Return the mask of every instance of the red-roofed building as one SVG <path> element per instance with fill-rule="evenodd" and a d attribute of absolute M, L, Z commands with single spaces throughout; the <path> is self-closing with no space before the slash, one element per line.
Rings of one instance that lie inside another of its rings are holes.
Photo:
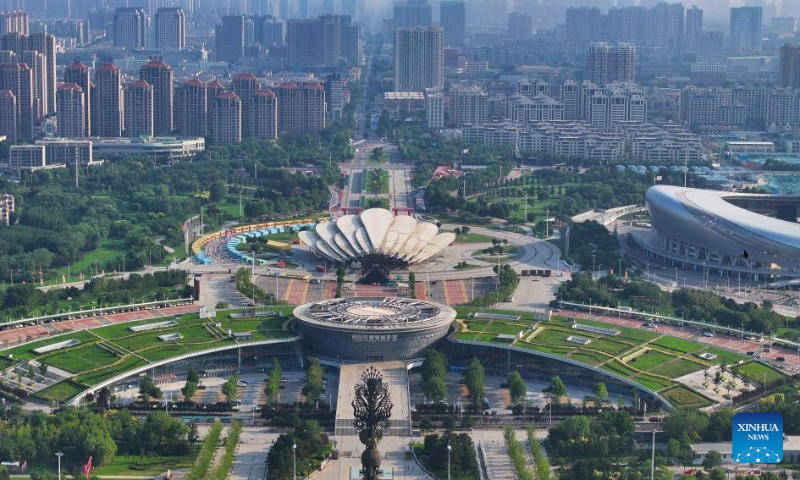
<path fill-rule="evenodd" d="M 85 136 L 92 136 L 91 121 L 91 111 L 92 83 L 90 79 L 90 69 L 83 63 L 76 59 L 73 63 L 64 68 L 64 82 L 79 85 L 84 95 L 84 122 Z M 58 110 L 58 98 L 56 101 Z"/>
<path fill-rule="evenodd" d="M 223 92 L 216 97 L 214 110 L 212 139 L 215 145 L 228 145 L 241 142 L 242 137 L 241 102 L 238 96 L 232 92 Z"/>
<path fill-rule="evenodd" d="M 257 138 L 268 139 L 276 139 L 278 134 L 278 109 L 277 98 L 274 92 L 269 89 L 262 89 L 253 93 L 250 124 L 252 129 L 251 134 Z"/>
<path fill-rule="evenodd" d="M 81 138 L 87 136 L 86 121 L 86 96 L 81 87 L 75 83 L 65 83 L 58 86 L 56 95 L 57 109 L 57 132 L 60 137 L 69 138 Z"/>
<path fill-rule="evenodd" d="M 154 134 L 159 136 L 170 134 L 174 128 L 173 116 L 174 106 L 174 73 L 172 67 L 165 63 L 161 57 L 150 57 L 150 61 L 141 68 L 140 73 L 140 78 L 146 81 L 152 86 L 153 94 L 153 128 Z"/>
<path fill-rule="evenodd" d="M 208 135 L 209 109 L 207 85 L 196 77 L 185 82 L 176 89 L 175 96 L 175 110 L 174 115 L 175 127 L 177 131 L 186 136 L 197 137 L 204 137 Z"/>
<path fill-rule="evenodd" d="M 126 85 L 125 92 L 125 112 L 124 135 L 130 137 L 154 137 L 154 89 L 146 80 L 137 80 Z"/>
<path fill-rule="evenodd" d="M 232 90 L 240 97 L 242 108 L 242 127 L 244 136 L 252 134 L 255 126 L 252 125 L 251 110 L 254 92 L 260 88 L 257 78 L 252 73 L 244 73 L 235 76 L 232 83 Z"/>
<path fill-rule="evenodd" d="M 278 133 L 317 133 L 325 128 L 325 92 L 321 85 L 314 83 L 308 83 L 299 87 L 293 83 L 279 85 L 276 91 L 278 103 Z"/>
<path fill-rule="evenodd" d="M 17 113 L 16 98 L 14 94 L 11 90 L 0 90 L 0 135 L 5 136 L 7 141 L 12 144 L 17 142 Z"/>
<path fill-rule="evenodd" d="M 92 107 L 91 126 L 92 136 L 107 137 L 121 137 L 124 127 L 124 101 L 120 70 L 112 64 L 106 64 L 96 69 L 93 96 L 91 100 Z"/>

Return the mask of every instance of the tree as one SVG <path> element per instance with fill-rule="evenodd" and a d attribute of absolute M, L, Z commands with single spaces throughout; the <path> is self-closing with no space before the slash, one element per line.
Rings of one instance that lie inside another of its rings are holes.
<path fill-rule="evenodd" d="M 445 384 L 446 366 L 446 357 L 440 352 L 434 349 L 430 349 L 426 351 L 425 359 L 421 368 L 421 373 L 423 381 L 423 390 L 428 397 L 435 402 L 447 397 L 447 393 Z"/>
<path fill-rule="evenodd" d="M 141 378 L 140 383 L 139 394 L 141 395 L 143 403 L 149 403 L 151 398 L 162 398 L 162 393 L 161 389 L 156 386 L 150 376 L 145 376 Z"/>
<path fill-rule="evenodd" d="M 187 382 L 190 382 L 198 384 L 200 383 L 200 379 L 198 374 L 196 370 L 192 367 L 190 365 L 190 367 L 187 374 Z"/>
<path fill-rule="evenodd" d="M 305 383 L 303 389 L 303 393 L 306 397 L 306 402 L 309 403 L 315 401 L 323 391 L 323 373 L 321 365 L 318 358 L 312 358 L 305 375 Z"/>
<path fill-rule="evenodd" d="M 185 401 L 191 401 L 193 397 L 196 392 L 198 387 L 197 383 L 191 382 L 187 380 L 187 381 L 181 391 Z"/>
<path fill-rule="evenodd" d="M 527 392 L 527 386 L 521 376 L 519 372 L 516 370 L 510 374 L 508 378 L 509 394 L 511 398 L 512 403 L 518 403 L 520 399 L 525 399 Z"/>
<path fill-rule="evenodd" d="M 567 389 L 564 383 L 559 376 L 552 376 L 551 379 L 550 389 L 551 393 L 555 398 L 557 400 L 566 395 L 567 393 Z"/>
<path fill-rule="evenodd" d="M 103 387 L 97 392 L 96 399 L 96 403 L 98 411 L 102 413 L 108 411 L 110 406 L 110 392 L 108 387 Z"/>
<path fill-rule="evenodd" d="M 217 181 L 212 183 L 209 189 L 210 199 L 214 202 L 218 202 L 223 199 L 226 193 L 226 188 L 225 184 L 221 181 Z"/>
<path fill-rule="evenodd" d="M 415 286 L 416 282 L 416 276 L 414 272 L 412 271 L 413 272 L 409 272 L 408 278 L 409 284 L 409 297 L 413 299 L 417 298 L 416 297 L 416 290 Z"/>
<path fill-rule="evenodd" d="M 716 451 L 712 450 L 705 454 L 705 456 L 703 461 L 703 465 L 705 469 L 710 471 L 717 467 L 719 467 L 722 463 L 722 457 L 720 453 Z"/>
<path fill-rule="evenodd" d="M 197 424 L 193 422 L 189 424 L 189 430 L 187 435 L 187 439 L 191 445 L 196 444 L 199 439 L 199 434 Z"/>
<path fill-rule="evenodd" d="M 461 234 L 464 235 L 468 234 L 470 230 L 470 227 L 468 226 L 462 226 L 461 229 Z"/>
<path fill-rule="evenodd" d="M 277 356 L 273 362 L 273 366 L 269 373 L 267 384 L 265 388 L 265 392 L 267 403 L 276 402 L 280 386 L 280 380 L 282 377 L 282 370 L 277 358 Z"/>
<path fill-rule="evenodd" d="M 485 384 L 485 370 L 482 364 L 478 358 L 473 357 L 466 371 L 464 376 L 467 387 L 472 397 L 476 409 L 482 410 L 486 393 Z"/>
<path fill-rule="evenodd" d="M 225 396 L 228 403 L 232 403 L 236 398 L 238 394 L 238 385 L 239 379 L 238 374 L 234 373 L 232 377 L 222 385 L 222 392 Z"/>
<path fill-rule="evenodd" d="M 685 434 L 691 442 L 696 442 L 701 440 L 703 432 L 705 431 L 708 424 L 708 418 L 705 413 L 688 407 L 675 407 L 664 418 L 663 422 L 664 428 L 668 438 L 680 438 Z"/>
<path fill-rule="evenodd" d="M 594 385 L 593 392 L 597 400 L 601 401 L 608 397 L 608 391 L 605 383 L 601 382 L 598 382 Z"/>

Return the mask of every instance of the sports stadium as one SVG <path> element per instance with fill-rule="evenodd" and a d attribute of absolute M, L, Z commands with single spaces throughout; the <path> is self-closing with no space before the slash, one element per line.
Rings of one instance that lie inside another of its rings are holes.
<path fill-rule="evenodd" d="M 293 312 L 308 347 L 319 355 L 332 359 L 366 361 L 407 360 L 423 356 L 426 349 L 445 336 L 456 315 L 456 311 L 448 306 L 434 302 L 398 297 L 372 298 L 362 298 L 354 297 L 312 302 L 297 307 Z"/>
<path fill-rule="evenodd" d="M 417 221 L 413 216 L 393 216 L 389 210 L 378 208 L 370 208 L 357 215 L 344 215 L 331 222 L 318 223 L 313 231 L 300 231 L 299 238 L 317 255 L 335 263 L 361 268 L 366 278 L 377 276 L 376 281 L 386 277 L 390 270 L 407 268 L 411 264 L 422 262 L 434 256 L 453 242 L 456 236 L 452 233 L 439 233 L 436 225 L 430 222 Z"/>
<path fill-rule="evenodd" d="M 800 225 L 797 221 L 800 196 L 745 194 L 660 185 L 647 190 L 646 199 L 652 230 L 644 232 L 634 232 L 628 236 L 628 244 L 635 249 L 660 262 L 683 268 L 706 268 L 722 275 L 738 275 L 756 280 L 800 277 Z"/>

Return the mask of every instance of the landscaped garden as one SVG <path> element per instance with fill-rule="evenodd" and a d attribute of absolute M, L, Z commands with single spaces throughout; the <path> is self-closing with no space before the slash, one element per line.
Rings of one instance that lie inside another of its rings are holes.
<path fill-rule="evenodd" d="M 753 361 L 742 355 L 688 340 L 659 334 L 648 330 L 640 330 L 593 321 L 555 316 L 548 321 L 535 322 L 533 314 L 509 311 L 490 311 L 520 317 L 519 320 L 475 318 L 474 314 L 481 309 L 458 308 L 459 329 L 454 335 L 454 340 L 467 340 L 505 345 L 556 355 L 597 367 L 630 379 L 649 389 L 660 393 L 676 406 L 706 407 L 713 404 L 714 400 L 675 380 L 687 375 L 722 364 L 733 365 L 732 370 L 752 383 L 772 383 L 786 378 L 785 374 L 764 364 Z M 699 356 L 704 353 L 718 355 L 709 361 Z M 518 338 L 498 338 L 498 335 L 511 335 Z M 586 339 L 587 343 L 577 342 L 575 338 Z"/>
<path fill-rule="evenodd" d="M 66 401 L 82 391 L 103 381 L 125 372 L 144 365 L 184 354 L 237 343 L 228 333 L 249 333 L 251 338 L 243 341 L 257 341 L 295 337 L 294 333 L 282 328 L 287 317 L 277 317 L 278 310 L 288 316 L 291 307 L 276 307 L 276 316 L 235 318 L 230 315 L 242 311 L 219 312 L 215 319 L 201 319 L 198 314 L 189 314 L 177 317 L 168 317 L 123 323 L 58 336 L 14 347 L 0 352 L 0 367 L 9 368 L 19 361 L 35 360 L 48 368 L 53 367 L 76 375 L 71 379 L 58 382 L 34 393 L 37 398 L 50 401 Z M 46 352 L 37 349 L 73 340 L 80 343 Z M 130 329 L 151 324 L 156 328 L 134 331 Z M 18 382 L 26 381 L 19 377 Z"/>

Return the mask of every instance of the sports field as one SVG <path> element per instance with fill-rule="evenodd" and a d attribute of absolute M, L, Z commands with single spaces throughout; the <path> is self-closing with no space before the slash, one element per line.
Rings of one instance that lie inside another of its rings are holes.
<path fill-rule="evenodd" d="M 122 373 L 149 363 L 228 344 L 233 346 L 237 343 L 226 332 L 250 333 L 253 341 L 294 337 L 294 333 L 284 329 L 285 317 L 271 316 L 267 317 L 231 318 L 231 314 L 238 311 L 218 312 L 217 319 L 200 319 L 198 314 L 188 314 L 177 317 L 165 317 L 112 325 L 55 337 L 0 351 L 0 369 L 10 368 L 20 360 L 34 360 L 75 375 L 71 380 L 63 380 L 35 393 L 36 397 L 44 400 L 65 401 L 83 390 Z M 33 351 L 41 347 L 58 343 L 67 340 L 77 340 L 81 344 L 40 354 Z M 172 319 L 178 324 L 150 330 L 135 332 L 130 327 L 166 322 Z M 165 341 L 158 337 L 169 334 L 179 334 L 179 338 Z M 290 313 L 286 308 L 278 308 L 285 313 Z"/>

